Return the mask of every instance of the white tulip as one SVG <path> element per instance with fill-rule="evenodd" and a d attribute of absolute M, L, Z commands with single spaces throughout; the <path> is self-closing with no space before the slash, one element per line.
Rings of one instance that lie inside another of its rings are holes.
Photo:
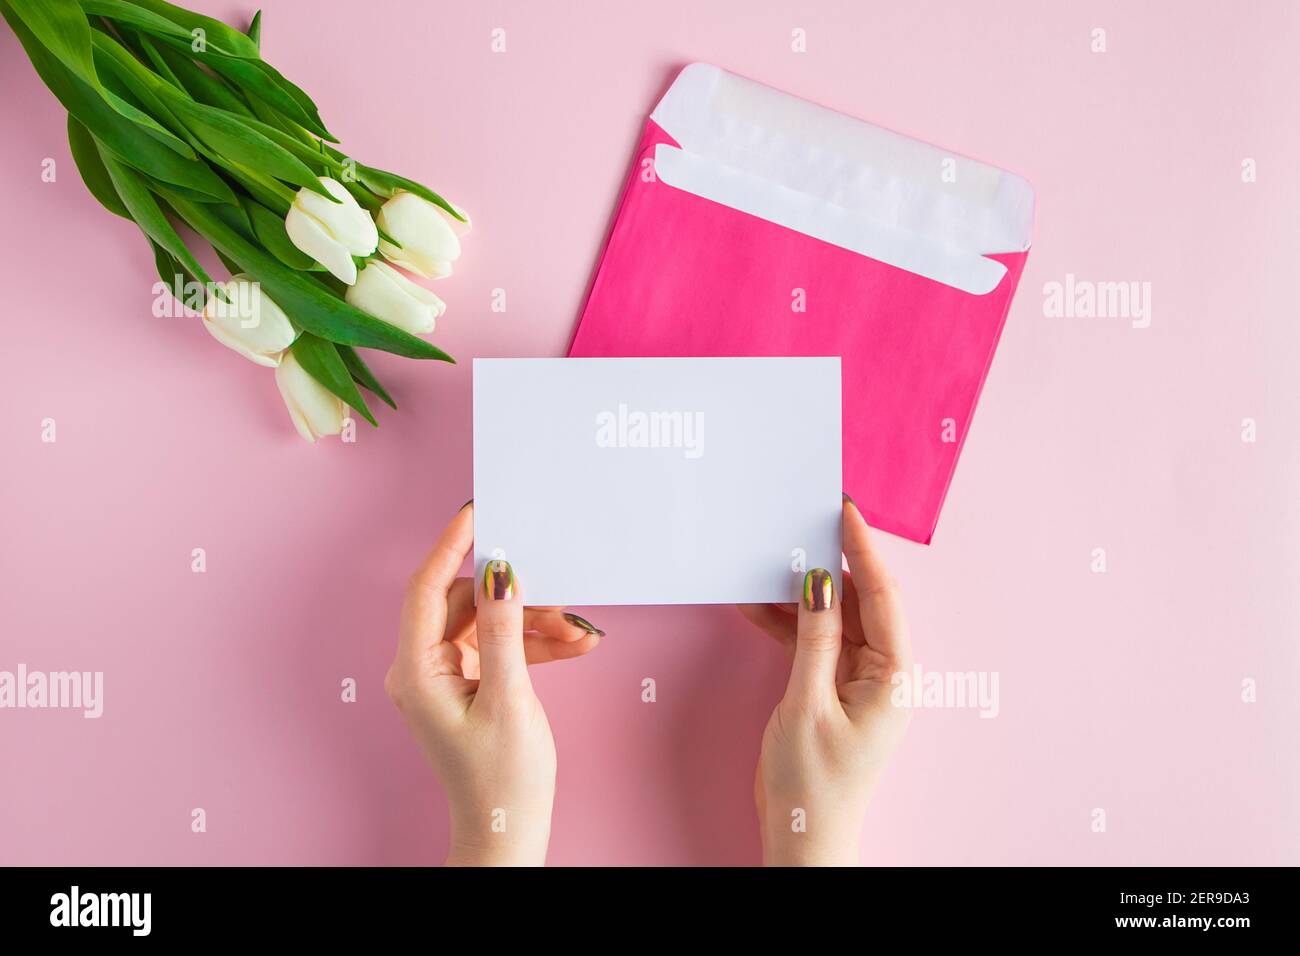
<path fill-rule="evenodd" d="M 425 278 L 440 278 L 451 274 L 452 264 L 461 254 L 459 237 L 469 232 L 469 223 L 456 220 L 440 207 L 412 193 L 399 191 L 382 206 L 376 216 L 377 226 L 388 236 L 400 243 L 400 248 L 381 238 L 379 252 L 391 262 Z"/>
<path fill-rule="evenodd" d="M 286 233 L 296 247 L 322 265 L 333 275 L 348 285 L 356 282 L 357 272 L 352 256 L 366 257 L 374 252 L 378 242 L 378 234 L 374 220 L 361 207 L 341 183 L 327 177 L 320 177 L 320 181 L 329 193 L 341 202 L 335 203 L 323 196 L 304 187 L 299 190 L 285 220 Z"/>
<path fill-rule="evenodd" d="M 446 307 L 442 300 L 392 267 L 377 260 L 370 260 L 361 271 L 355 284 L 348 288 L 345 298 L 348 303 L 395 326 L 413 334 L 424 334 L 434 331 L 436 319 L 444 313 Z"/>
<path fill-rule="evenodd" d="M 301 436 L 312 443 L 322 436 L 338 434 L 342 429 L 345 417 L 344 403 L 305 371 L 291 352 L 286 352 L 275 372 L 276 383 L 294 424 Z"/>
<path fill-rule="evenodd" d="M 226 294 L 228 301 L 215 294 L 209 296 L 202 314 L 203 324 L 218 341 L 260 365 L 274 367 L 280 365 L 281 355 L 293 341 L 296 333 L 289 319 L 274 301 L 262 293 L 260 284 L 244 274 L 238 274 L 219 286 Z"/>

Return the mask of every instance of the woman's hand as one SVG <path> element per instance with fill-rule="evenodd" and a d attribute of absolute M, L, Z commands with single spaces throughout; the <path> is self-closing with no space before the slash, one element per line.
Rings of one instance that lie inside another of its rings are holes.
<path fill-rule="evenodd" d="M 451 843 L 447 865 L 541 865 L 545 862 L 555 785 L 556 751 L 546 716 L 533 690 L 526 665 L 581 656 L 594 648 L 604 634 L 581 618 L 554 608 L 524 608 L 513 570 L 506 561 L 489 561 L 475 608 L 473 579 L 455 577 L 473 543 L 472 503 L 461 509 L 410 582 L 402 613 L 398 651 L 384 684 L 433 768 L 446 793 L 451 815 Z"/>
<path fill-rule="evenodd" d="M 843 545 L 850 572 L 844 576 L 844 596 L 834 594 L 831 576 L 822 568 L 806 574 L 803 601 L 798 605 L 747 605 L 739 608 L 745 616 L 784 644 L 794 660 L 789 683 L 765 730 L 754 784 L 762 835 L 765 865 L 857 865 L 860 834 L 865 811 L 881 773 L 906 728 L 911 712 L 891 704 L 891 676 L 911 666 L 907 627 L 895 585 L 871 545 L 866 522 L 847 496 L 843 506 Z"/>

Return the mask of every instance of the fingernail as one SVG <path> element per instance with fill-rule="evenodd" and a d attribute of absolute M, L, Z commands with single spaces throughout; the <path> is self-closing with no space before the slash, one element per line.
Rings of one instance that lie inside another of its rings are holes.
<path fill-rule="evenodd" d="M 834 593 L 833 578 L 828 570 L 821 568 L 815 568 L 806 573 L 804 583 L 804 601 L 808 610 L 812 612 L 818 612 L 827 610 L 832 606 Z"/>
<path fill-rule="evenodd" d="M 512 597 L 514 588 L 514 574 L 511 566 L 508 561 L 496 559 L 487 562 L 484 574 L 484 590 L 486 597 L 492 600 L 508 600 Z"/>
<path fill-rule="evenodd" d="M 580 628 L 587 632 L 601 637 L 606 636 L 606 632 L 598 628 L 585 619 L 578 615 L 566 612 L 562 615 L 567 622 Z"/>
<path fill-rule="evenodd" d="M 472 504 L 474 499 L 472 498 L 464 503 L 458 511 L 463 511 L 465 507 L 467 507 Z"/>
<path fill-rule="evenodd" d="M 852 497 L 845 492 L 842 492 L 842 496 L 843 500 L 851 504 L 856 508 L 856 503 Z"/>

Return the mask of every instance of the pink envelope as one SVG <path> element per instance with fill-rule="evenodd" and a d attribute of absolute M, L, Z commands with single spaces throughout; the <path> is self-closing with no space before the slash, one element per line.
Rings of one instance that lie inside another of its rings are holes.
<path fill-rule="evenodd" d="M 569 353 L 573 356 L 841 356 L 844 486 L 871 525 L 929 544 L 1030 244 L 1034 207 L 1032 188 L 1019 176 L 859 121 L 702 63 L 683 69 L 649 118 Z M 817 409 L 809 408 L 808 428 L 817 428 Z M 796 446 L 776 453 L 799 454 Z"/>

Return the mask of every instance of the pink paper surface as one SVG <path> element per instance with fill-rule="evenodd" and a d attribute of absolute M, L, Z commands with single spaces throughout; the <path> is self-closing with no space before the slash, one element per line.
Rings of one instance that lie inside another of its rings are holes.
<path fill-rule="evenodd" d="M 989 720 L 969 710 L 921 710 L 885 777 L 863 829 L 863 860 L 891 864 L 1294 864 L 1300 861 L 1300 501 L 1300 353 L 1293 263 L 1300 260 L 1300 125 L 1292 121 L 1300 6 L 1267 0 L 1243 10 L 1212 2 L 830 2 L 662 0 L 646 4 L 370 0 L 364 23 L 313 0 L 193 0 L 203 12 L 245 20 L 262 6 L 266 55 L 320 103 L 325 120 L 359 158 L 421 178 L 473 212 L 475 226 L 453 277 L 433 287 L 449 305 L 432 340 L 461 360 L 454 368 L 380 357 L 373 363 L 401 405 L 352 443 L 303 444 L 280 404 L 271 373 L 218 346 L 191 320 L 153 317 L 151 252 L 132 226 L 103 212 L 80 184 L 67 150 L 65 120 L 6 30 L 0 30 L 0 188 L 5 394 L 0 409 L 0 667 L 103 670 L 106 708 L 98 721 L 65 711 L 0 711 L 0 864 L 433 864 L 446 854 L 444 797 L 382 690 L 406 579 L 471 489 L 470 357 L 564 354 L 649 110 L 684 63 L 701 59 L 919 138 L 953 144 L 1019 171 L 1036 185 L 1041 221 L 933 546 L 877 536 L 908 610 L 917 660 L 930 669 L 1000 673 L 1001 713 Z M 559 772 L 550 858 L 556 864 L 750 864 L 760 859 L 752 786 L 761 732 L 789 673 L 782 649 L 726 607 L 578 609 L 610 634 L 593 656 L 531 671 L 558 744 Z M 1042 288 L 1066 278 L 1150 281 L 1153 322 L 1045 316 Z M 193 548 L 206 548 L 207 573 L 191 573 Z M 192 809 L 207 810 L 207 833 L 191 832 Z M 57 420 L 58 442 L 41 443 L 43 419 Z M 1257 422 L 1258 441 L 1241 442 L 1242 418 Z M 357 680 L 357 703 L 341 701 L 343 679 Z M 1107 572 L 1091 571 L 1093 549 L 1106 549 Z M 807 53 L 791 52 L 793 29 L 806 32 Z M 657 681 L 656 703 L 641 700 L 645 678 Z M 1242 702 L 1245 679 L 1258 682 L 1257 702 Z M 491 52 L 495 29 L 506 30 L 506 53 Z M 1094 809 L 1107 811 L 1107 831 L 1092 831 Z M 1089 51 L 1100 26 L 1109 51 Z"/>
<path fill-rule="evenodd" d="M 680 145 L 652 120 L 648 121 L 633 162 L 614 224 L 569 354 L 575 356 L 641 356 L 838 355 L 842 357 L 844 486 L 873 526 L 928 544 L 1027 253 L 996 256 L 1008 269 L 997 288 L 985 295 L 972 295 L 682 190 L 644 174 L 658 144 Z"/>

